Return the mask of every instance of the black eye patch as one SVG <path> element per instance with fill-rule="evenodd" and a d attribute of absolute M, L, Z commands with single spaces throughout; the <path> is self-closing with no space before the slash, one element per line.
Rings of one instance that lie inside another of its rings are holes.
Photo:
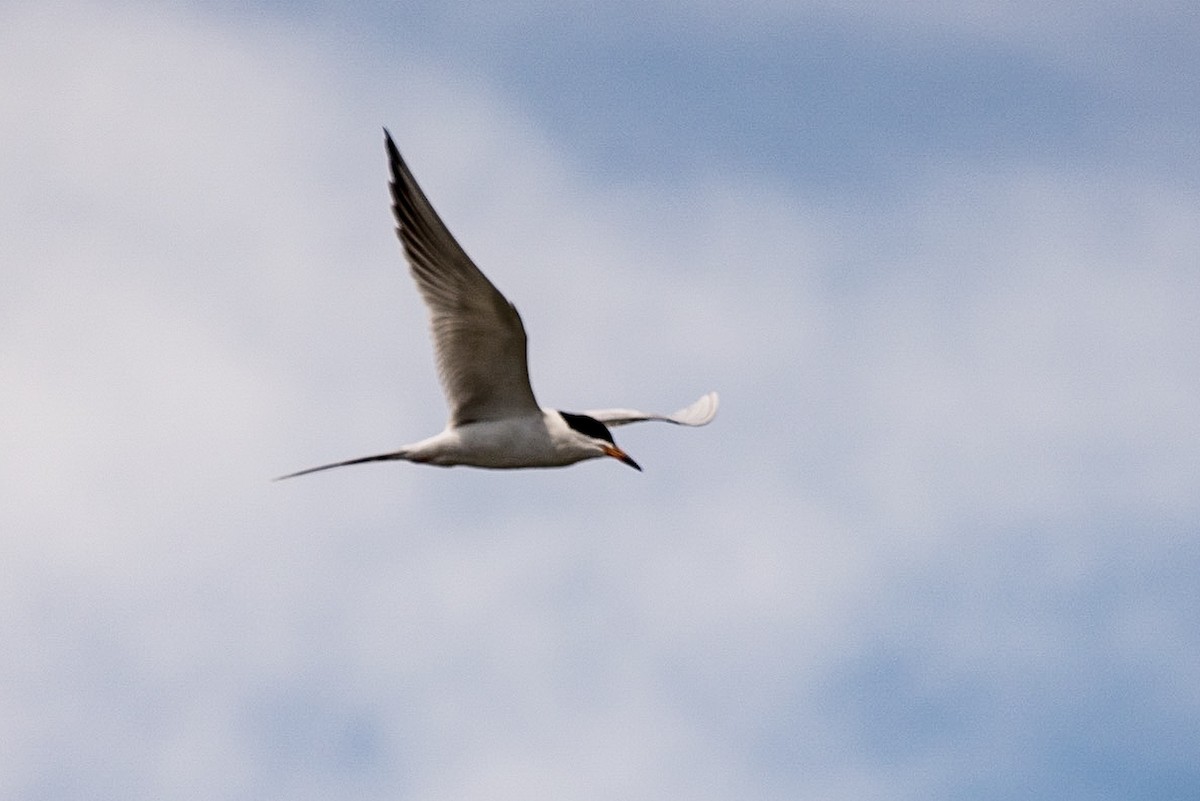
<path fill-rule="evenodd" d="M 606 426 L 597 420 L 586 415 L 574 414 L 560 411 L 559 412 L 570 428 L 590 437 L 601 439 L 615 445 L 611 434 Z"/>

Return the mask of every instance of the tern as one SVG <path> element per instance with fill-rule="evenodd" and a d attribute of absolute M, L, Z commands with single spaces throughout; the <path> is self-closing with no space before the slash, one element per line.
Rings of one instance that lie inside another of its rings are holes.
<path fill-rule="evenodd" d="M 526 332 L 518 312 L 477 267 L 449 231 L 417 183 L 387 130 L 383 129 L 390 171 L 390 192 L 397 233 L 417 287 L 428 309 L 439 377 L 449 408 L 449 420 L 443 432 L 392 452 L 340 461 L 280 476 L 280 480 L 334 468 L 370 462 L 399 460 L 443 466 L 463 465 L 484 468 L 562 467 L 593 458 L 612 457 L 640 471 L 641 467 L 615 443 L 609 428 L 641 421 L 661 421 L 688 426 L 705 425 L 715 417 L 719 397 L 713 391 L 673 414 L 656 414 L 627 409 L 609 409 L 572 413 L 539 407 L 532 390 L 528 373 Z"/>

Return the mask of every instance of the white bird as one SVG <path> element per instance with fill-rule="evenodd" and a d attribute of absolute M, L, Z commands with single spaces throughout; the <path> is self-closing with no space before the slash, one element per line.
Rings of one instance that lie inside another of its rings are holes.
<path fill-rule="evenodd" d="M 418 185 L 385 128 L 385 142 L 390 168 L 390 188 L 397 232 L 416 284 L 429 310 L 439 376 L 451 412 L 445 429 L 441 433 L 391 452 L 333 463 L 279 476 L 279 480 L 342 466 L 371 462 L 399 460 L 443 466 L 463 465 L 487 468 L 559 467 L 594 458 L 610 456 L 640 471 L 640 466 L 614 442 L 609 428 L 639 421 L 656 420 L 691 426 L 705 425 L 715 417 L 719 398 L 714 391 L 669 416 L 626 409 L 595 410 L 576 414 L 541 408 L 535 399 L 528 375 L 526 333 L 517 310 L 480 271 L 450 233 Z"/>

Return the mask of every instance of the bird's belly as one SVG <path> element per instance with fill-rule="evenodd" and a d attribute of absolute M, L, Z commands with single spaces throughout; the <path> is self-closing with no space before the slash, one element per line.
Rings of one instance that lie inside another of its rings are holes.
<path fill-rule="evenodd" d="M 441 434 L 421 444 L 421 461 L 444 466 L 458 465 L 500 469 L 566 466 L 580 459 L 570 458 L 554 445 L 541 419 L 490 421 L 467 424 Z"/>

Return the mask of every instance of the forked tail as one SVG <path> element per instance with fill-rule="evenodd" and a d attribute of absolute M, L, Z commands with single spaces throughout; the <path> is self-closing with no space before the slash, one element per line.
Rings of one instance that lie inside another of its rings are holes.
<path fill-rule="evenodd" d="M 300 476 L 333 468 L 377 461 L 405 460 L 409 457 L 407 449 L 394 452 L 352 459 L 310 468 L 275 478 L 273 481 L 277 481 Z"/>

